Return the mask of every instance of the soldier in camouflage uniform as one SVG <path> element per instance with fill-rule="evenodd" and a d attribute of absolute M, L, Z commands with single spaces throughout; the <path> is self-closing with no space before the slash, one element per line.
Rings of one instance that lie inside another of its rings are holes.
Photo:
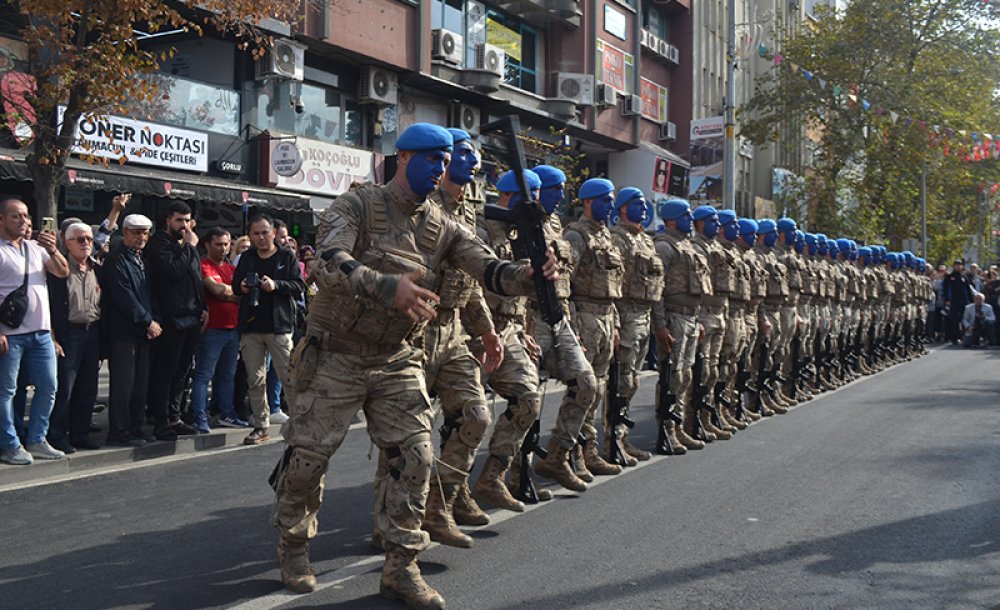
<path fill-rule="evenodd" d="M 799 316 L 799 303 L 801 298 L 804 266 L 795 248 L 797 225 L 793 219 L 785 217 L 776 222 L 778 237 L 773 249 L 776 259 L 786 268 L 786 279 L 788 286 L 788 294 L 781 308 L 782 344 L 776 348 L 776 357 L 780 358 L 776 375 L 776 383 L 782 388 L 782 392 L 794 402 L 811 399 L 812 395 L 798 389 L 797 381 L 793 373 L 794 369 L 792 343 L 800 333 L 803 323 Z M 799 359 L 803 358 L 800 350 Z"/>
<path fill-rule="evenodd" d="M 585 355 L 592 367 L 597 380 L 596 399 L 586 415 L 582 429 L 584 440 L 582 451 L 584 461 L 576 464 L 579 477 L 586 481 L 586 475 L 613 475 L 621 472 L 621 467 L 607 462 L 599 453 L 596 413 L 605 402 L 608 372 L 615 347 L 618 343 L 620 328 L 615 301 L 621 298 L 624 267 L 621 255 L 614 243 L 607 225 L 614 207 L 615 188 L 611 181 L 601 178 L 593 178 L 584 182 L 577 193 L 583 208 L 583 216 L 565 228 L 564 238 L 571 246 L 575 263 L 571 281 L 572 293 L 571 297 L 572 325 L 585 349 Z M 605 429 L 606 436 L 615 432 Z"/>
<path fill-rule="evenodd" d="M 496 393 L 507 401 L 507 409 L 497 419 L 489 444 L 489 455 L 472 491 L 476 500 L 509 510 L 521 512 L 525 510 L 525 505 L 513 496 L 505 483 L 505 477 L 531 426 L 540 415 L 541 407 L 538 370 L 533 358 L 534 344 L 529 342 L 525 327 L 528 310 L 528 298 L 521 296 L 486 295 L 496 330 L 503 339 L 504 358 L 498 369 L 486 374 L 484 379 Z M 511 236 L 516 230 L 505 222 L 487 219 L 481 210 L 477 217 L 478 236 L 503 260 L 515 261 Z M 514 172 L 507 172 L 495 185 L 501 196 L 497 204 L 503 207 L 513 207 L 521 201 Z M 537 192 L 541 185 L 541 179 L 533 172 L 525 172 L 525 182 L 529 189 Z"/>
<path fill-rule="evenodd" d="M 313 590 L 317 584 L 308 558 L 308 542 L 316 535 L 328 458 L 339 448 L 358 409 L 364 409 L 369 433 L 374 444 L 387 453 L 389 476 L 379 492 L 375 523 L 383 533 L 386 556 L 380 587 L 381 594 L 419 608 L 444 608 L 444 599 L 422 579 L 415 557 L 428 546 L 428 535 L 421 528 L 433 458 L 430 433 L 433 414 L 425 384 L 423 351 L 413 345 L 433 315 L 438 298 L 431 290 L 445 262 L 469 274 L 495 293 L 526 294 L 533 290 L 530 266 L 500 261 L 480 240 L 425 199 L 439 184 L 450 157 L 453 139 L 448 130 L 420 122 L 407 129 L 396 142 L 400 152 L 396 176 L 386 187 L 365 186 L 338 197 L 320 217 L 317 257 L 310 274 L 320 287 L 308 314 L 306 333 L 292 355 L 294 397 L 283 433 L 288 446 L 272 477 L 277 499 L 271 521 L 279 532 L 279 560 L 284 586 L 299 593 Z M 555 277 L 557 263 L 551 253 L 544 272 Z"/>
<path fill-rule="evenodd" d="M 711 293 L 711 275 L 707 259 L 696 250 L 690 239 L 693 220 L 689 203 L 681 199 L 671 199 L 660 204 L 659 213 L 665 224 L 665 232 L 656 236 L 654 240 L 655 248 L 663 263 L 665 282 L 663 297 L 653 308 L 654 328 L 658 343 L 661 369 L 666 365 L 666 356 L 670 356 L 669 399 L 657 390 L 657 415 L 659 426 L 669 435 L 675 453 L 684 453 L 679 449 L 703 449 L 704 442 L 694 438 L 697 414 L 691 401 L 692 369 L 695 363 L 700 331 L 698 316 L 703 295 Z"/>
<path fill-rule="evenodd" d="M 785 413 L 794 402 L 782 392 L 779 382 L 779 370 L 786 348 L 790 341 L 785 316 L 785 304 L 790 294 L 787 268 L 778 258 L 774 250 L 778 240 L 777 222 L 768 218 L 758 221 L 758 238 L 754 248 L 758 256 L 762 260 L 766 274 L 767 293 L 761 308 L 761 316 L 770 323 L 769 349 L 761 354 L 765 379 L 758 381 L 758 388 L 773 400 L 773 404 L 767 406 L 773 411 L 780 414 Z"/>
<path fill-rule="evenodd" d="M 739 429 L 745 429 L 748 425 L 746 420 L 753 418 L 742 408 L 742 398 L 738 389 L 738 373 L 750 365 L 743 363 L 748 351 L 748 330 L 746 326 L 747 312 L 751 305 L 752 298 L 750 270 L 737 243 L 740 229 L 736 213 L 732 210 L 719 210 L 718 215 L 721 231 L 718 241 L 722 246 L 725 259 L 724 265 L 732 271 L 732 289 L 729 293 L 729 313 L 726 323 L 726 331 L 720 356 L 720 378 L 714 389 L 716 403 L 725 415 L 726 420 Z"/>
<path fill-rule="evenodd" d="M 615 202 L 620 220 L 612 230 L 612 237 L 622 257 L 625 266 L 622 296 L 617 305 L 621 328 L 619 344 L 615 352 L 621 392 L 630 402 L 638 388 L 638 373 L 644 363 L 650 334 L 652 305 L 661 299 L 664 279 L 662 263 L 656 253 L 652 238 L 645 233 L 644 224 L 647 220 L 647 205 L 642 191 L 633 187 L 619 189 Z M 605 425 L 605 455 L 610 456 L 612 436 L 619 438 L 628 464 L 632 465 L 650 459 L 651 453 L 634 446 L 629 440 L 629 429 L 623 424 L 612 430 L 606 414 Z"/>
<path fill-rule="evenodd" d="M 751 219 L 739 219 L 740 237 L 738 244 L 750 273 L 751 289 L 751 300 L 746 312 L 745 324 L 749 354 L 746 363 L 749 377 L 748 396 L 751 409 L 747 412 L 752 419 L 773 416 L 778 406 L 769 393 L 763 387 L 768 382 L 767 365 L 770 350 L 769 345 L 772 325 L 763 311 L 763 304 L 768 292 L 769 273 L 766 259 L 760 255 L 755 247 L 758 240 L 757 232 L 759 228 L 758 223 Z"/>

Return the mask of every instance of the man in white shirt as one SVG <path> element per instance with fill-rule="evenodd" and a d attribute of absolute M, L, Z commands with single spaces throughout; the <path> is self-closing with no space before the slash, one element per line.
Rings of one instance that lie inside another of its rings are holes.
<path fill-rule="evenodd" d="M 964 331 L 963 343 L 965 347 L 979 346 L 980 339 L 986 339 L 987 344 L 991 344 L 996 318 L 992 307 L 984 302 L 984 295 L 976 291 L 972 303 L 966 306 L 963 316 L 962 324 Z"/>
<path fill-rule="evenodd" d="M 61 459 L 65 454 L 51 447 L 46 440 L 48 421 L 54 402 L 56 390 L 56 352 L 51 336 L 46 272 L 60 278 L 68 277 L 68 263 L 56 248 L 56 234 L 52 231 L 41 231 L 35 243 L 23 238 L 23 230 L 31 221 L 26 204 L 16 199 L 0 200 L 0 302 L 24 283 L 27 256 L 27 312 L 22 322 L 15 328 L 0 323 L 0 461 L 17 465 L 31 464 L 34 459 Z M 15 431 L 12 401 L 17 388 L 18 372 L 23 364 L 35 387 L 35 393 L 31 406 L 28 430 L 23 448 Z"/>

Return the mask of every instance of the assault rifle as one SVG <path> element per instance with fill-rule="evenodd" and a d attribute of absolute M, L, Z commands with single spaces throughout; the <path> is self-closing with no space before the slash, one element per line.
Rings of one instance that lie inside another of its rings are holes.
<path fill-rule="evenodd" d="M 659 371 L 659 394 L 657 418 L 658 422 L 658 432 L 656 446 L 657 453 L 661 455 L 674 455 L 676 452 L 667 429 L 668 421 L 672 421 L 674 425 L 682 424 L 682 419 L 673 409 L 676 402 L 676 396 L 671 394 L 670 387 L 671 360 L 670 352 L 666 351 L 664 359 L 660 362 Z"/>
<path fill-rule="evenodd" d="M 509 165 L 515 176 L 521 200 L 512 210 L 496 205 L 485 205 L 484 214 L 487 219 L 498 220 L 516 227 L 516 236 L 512 241 L 514 256 L 519 259 L 529 259 L 534 272 L 533 279 L 539 311 L 542 317 L 551 327 L 563 320 L 563 311 L 556 294 L 553 282 L 544 277 L 543 268 L 547 261 L 547 244 L 543 229 L 547 215 L 538 201 L 534 200 L 524 180 L 525 160 L 522 142 L 518 138 L 521 131 L 519 118 L 513 114 L 480 127 L 480 133 L 484 135 L 494 133 L 499 134 L 505 141 Z"/>
<path fill-rule="evenodd" d="M 519 467 L 519 478 L 516 498 L 526 503 L 535 504 L 539 502 L 538 494 L 531 476 L 532 470 L 531 466 L 532 454 L 544 460 L 547 456 L 547 451 L 540 446 L 540 419 L 536 418 L 524 439 L 520 448 L 521 456 Z"/>
<path fill-rule="evenodd" d="M 613 435 L 610 439 L 610 462 L 625 467 L 626 463 L 624 447 L 621 439 L 618 435 L 620 425 L 630 429 L 634 428 L 636 422 L 628 417 L 628 399 L 621 393 L 619 364 L 616 357 L 611 362 L 607 387 L 608 415 L 610 426 L 605 433 Z"/>

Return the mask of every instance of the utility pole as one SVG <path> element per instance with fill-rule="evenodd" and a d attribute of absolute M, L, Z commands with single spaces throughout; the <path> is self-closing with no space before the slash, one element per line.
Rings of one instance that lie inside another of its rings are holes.
<path fill-rule="evenodd" d="M 926 172 L 927 174 L 926 158 L 922 162 L 921 187 L 921 201 L 922 223 L 922 244 L 921 257 L 926 259 L 928 255 L 927 252 L 927 227 Z"/>
<path fill-rule="evenodd" d="M 725 103 L 724 189 L 722 205 L 726 209 L 735 209 L 736 157 L 735 129 L 736 65 L 736 0 L 727 0 L 728 6 L 727 61 L 727 75 Z"/>

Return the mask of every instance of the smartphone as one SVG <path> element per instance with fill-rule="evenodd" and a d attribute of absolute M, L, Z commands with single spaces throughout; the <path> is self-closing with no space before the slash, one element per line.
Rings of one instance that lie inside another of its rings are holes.
<path fill-rule="evenodd" d="M 56 228 L 55 219 L 52 217 L 45 216 L 47 217 L 43 217 L 41 225 L 41 231 L 46 232 L 55 232 Z"/>

